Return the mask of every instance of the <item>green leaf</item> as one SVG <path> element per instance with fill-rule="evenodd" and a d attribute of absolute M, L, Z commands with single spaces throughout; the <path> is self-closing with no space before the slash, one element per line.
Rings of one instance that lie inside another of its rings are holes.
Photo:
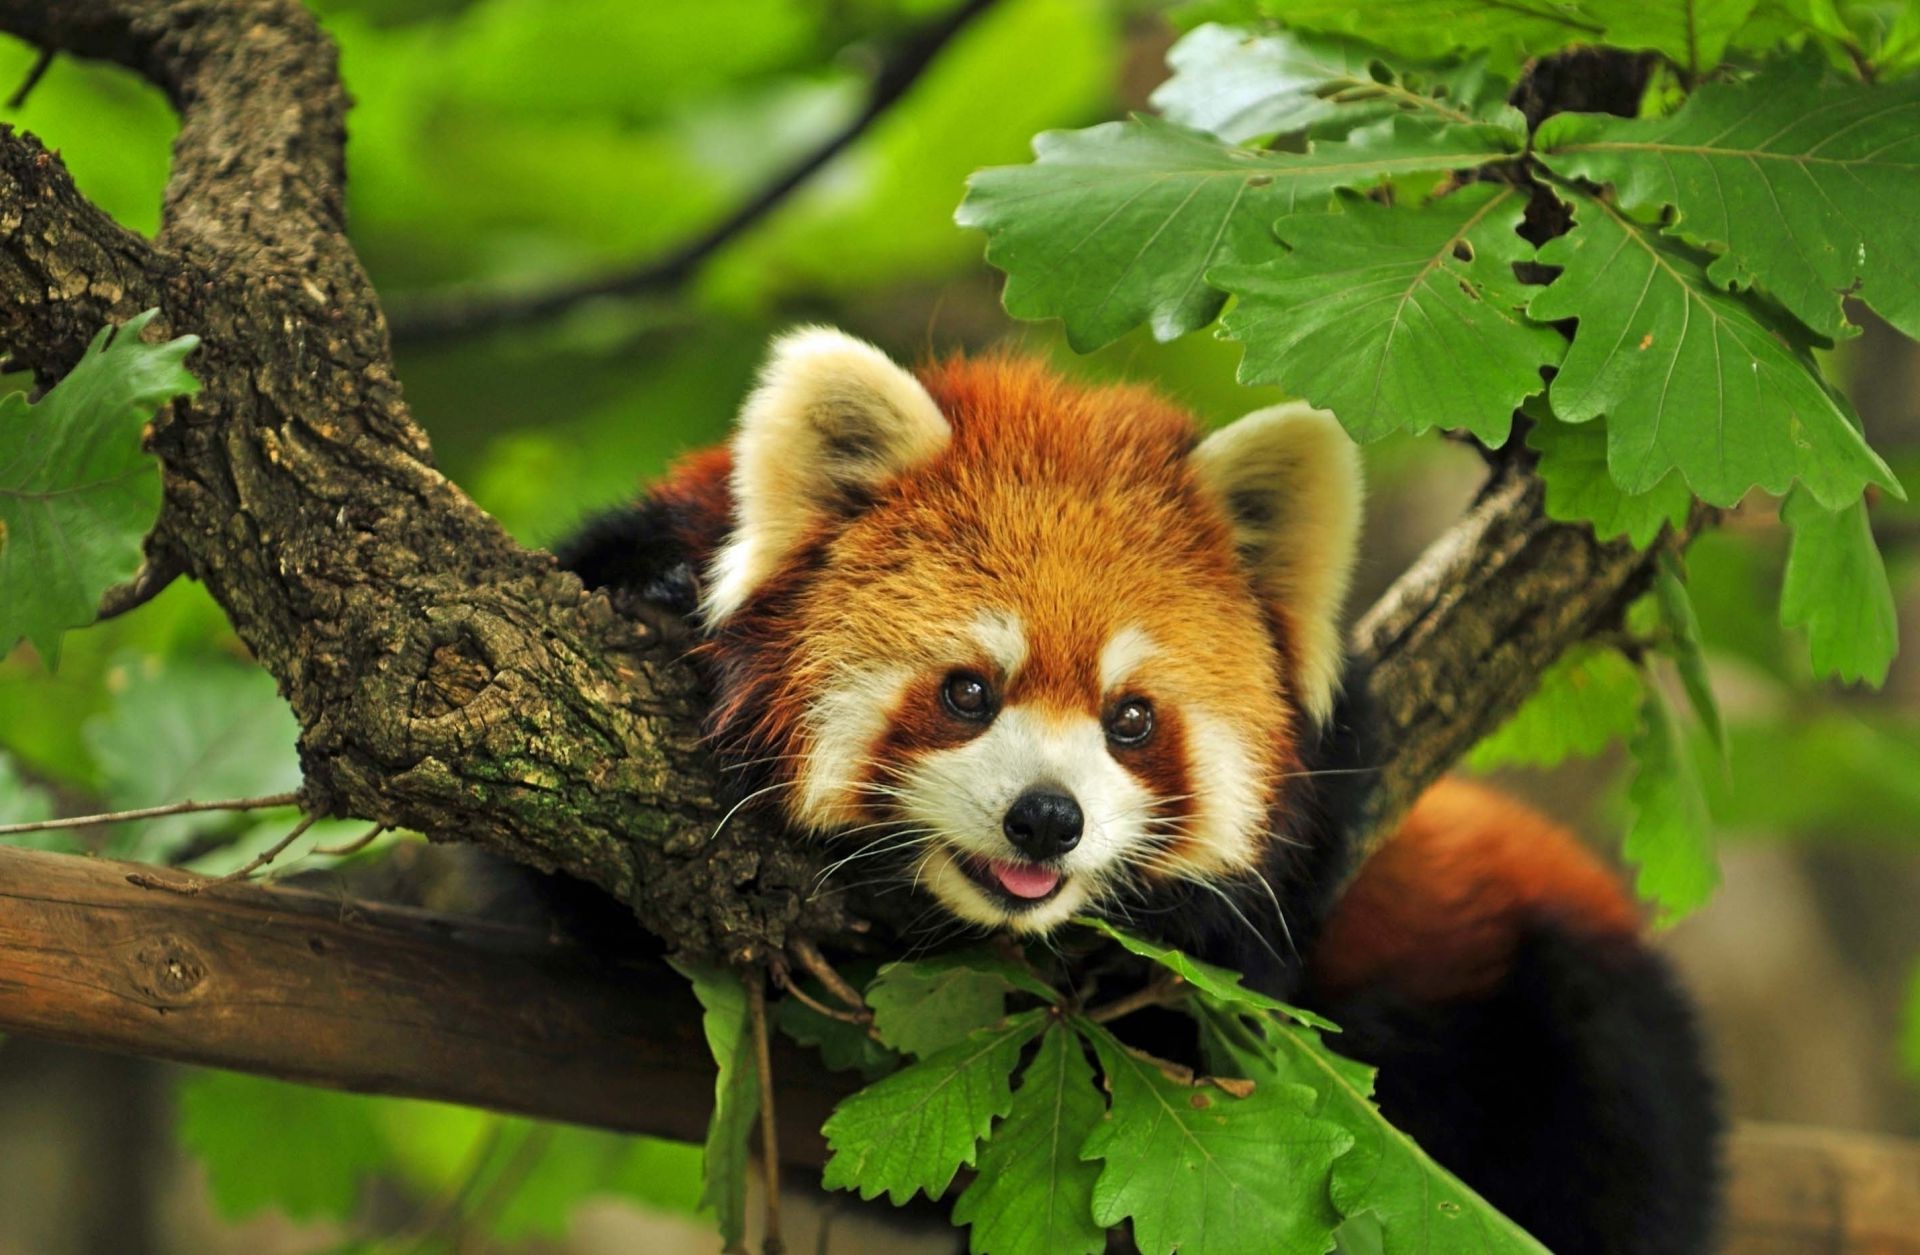
<path fill-rule="evenodd" d="M 974 1255 L 1095 1255 L 1106 1250 L 1106 1230 L 1092 1219 L 1092 1196 L 1099 1168 L 1079 1157 L 1079 1151 L 1107 1109 L 1077 1035 L 1057 1020 L 1049 1026 L 1013 1097 L 1011 1110 L 981 1151 L 977 1176 L 953 1206 L 953 1223 L 971 1226 L 970 1248 Z"/>
<path fill-rule="evenodd" d="M 281 793 L 299 787 L 301 774 L 294 748 L 299 728 L 270 675 L 256 667 L 225 661 L 178 659 L 167 662 L 128 656 L 107 677 L 118 695 L 111 712 L 88 722 L 85 737 L 100 770 L 105 798 L 115 810 L 193 799 L 214 800 Z M 110 852 L 144 861 L 167 861 L 196 833 L 234 827 L 231 816 L 187 814 L 116 827 Z"/>
<path fill-rule="evenodd" d="M 1102 933 L 1133 954 L 1146 958 L 1173 972 L 1195 989 L 1225 1004 L 1277 1013 L 1302 1024 L 1338 1031 L 1337 1026 L 1316 1014 L 1287 1004 L 1245 987 L 1240 974 L 1194 958 L 1177 949 L 1165 946 L 1125 933 L 1107 921 L 1092 917 L 1077 917 L 1074 922 Z"/>
<path fill-rule="evenodd" d="M 140 335 L 159 311 L 151 309 L 129 320 L 117 333 L 103 328 L 71 371 L 34 405 L 18 392 L 0 398 L 0 656 L 25 636 L 51 667 L 57 664 L 62 632 L 94 622 L 102 594 L 139 571 L 143 541 L 158 512 L 161 492 L 157 463 L 142 449 L 141 428 L 166 401 L 195 392 L 199 385 L 180 363 L 199 341 L 190 335 L 159 346 L 141 343 Z"/>
<path fill-rule="evenodd" d="M 1503 445 L 1519 402 L 1546 387 L 1539 370 L 1558 361 L 1567 342 L 1551 328 L 1531 323 L 1519 312 L 1535 289 L 1514 279 L 1513 263 L 1532 260 L 1534 248 L 1514 232 L 1525 212 L 1527 196 L 1514 186 L 1481 183 L 1419 208 L 1385 207 L 1357 197 L 1341 197 L 1340 212 L 1296 214 L 1282 219 L 1274 229 L 1293 251 L 1271 263 L 1251 268 L 1216 267 L 1207 278 L 1240 299 L 1223 323 L 1224 333 L 1248 346 L 1239 377 L 1246 383 L 1275 383 L 1336 414 L 1354 439 L 1367 442 L 1401 430 L 1417 433 L 1434 426 L 1471 431 L 1490 446 Z"/>
<path fill-rule="evenodd" d="M 822 1180 L 828 1189 L 856 1189 L 864 1200 L 885 1193 L 899 1206 L 919 1191 L 936 1200 L 945 1192 L 959 1166 L 973 1164 L 979 1140 L 987 1135 L 994 1118 L 1007 1115 L 1012 1101 L 1010 1079 L 1024 1045 L 1043 1030 L 1050 1016 L 1037 1009 L 1017 1015 L 995 1027 L 979 1030 L 960 1042 L 888 1076 L 840 1103 L 822 1129 L 832 1153 Z"/>
<path fill-rule="evenodd" d="M 1672 552 L 1663 552 L 1657 560 L 1654 582 L 1654 593 L 1669 636 L 1664 649 L 1674 660 L 1684 688 L 1695 713 L 1708 733 L 1724 763 L 1727 755 L 1727 735 L 1713 691 L 1700 640 L 1700 629 L 1679 560 Z"/>
<path fill-rule="evenodd" d="M 1577 334 L 1550 388 L 1551 410 L 1569 423 L 1607 416 L 1608 465 L 1616 484 L 1629 493 L 1650 493 L 1677 467 L 1694 494 L 1715 505 L 1731 506 L 1753 485 L 1782 494 L 1797 477 L 1825 504 L 1836 508 L 1857 497 L 1869 481 L 1900 491 L 1889 468 L 1864 442 L 1847 412 L 1822 383 L 1804 344 L 1789 341 L 1789 328 L 1749 299 L 1714 286 L 1692 256 L 1601 200 L 1563 188 L 1574 207 L 1576 227 L 1539 250 L 1541 262 L 1565 268 L 1530 304 L 1535 320 L 1581 319 Z"/>
<path fill-rule="evenodd" d="M 1486 51 L 1499 68 L 1514 66 L 1526 58 L 1576 42 L 1592 42 L 1602 33 L 1602 24 L 1582 13 L 1577 5 L 1549 0 L 1377 0 L 1358 5 L 1349 0 L 1258 0 L 1262 12 L 1294 28 L 1348 34 L 1392 51 L 1418 58 L 1432 58 L 1460 51 Z"/>
<path fill-rule="evenodd" d="M 1639 868 L 1636 886 L 1639 896 L 1657 906 L 1662 927 L 1675 922 L 1705 902 L 1719 882 L 1719 870 L 1713 844 L 1710 821 L 1695 765 L 1659 692 L 1649 684 L 1642 706 L 1642 727 L 1629 747 L 1636 769 L 1627 795 L 1633 814 L 1623 846 L 1624 856 Z"/>
<path fill-rule="evenodd" d="M 1639 722 L 1642 681 L 1638 668 L 1616 649 L 1590 644 L 1578 644 L 1568 649 L 1542 676 L 1534 695 L 1496 731 L 1481 740 L 1466 758 L 1468 768 L 1482 772 L 1509 765 L 1548 767 L 1571 757 L 1590 757 L 1633 733 Z"/>
<path fill-rule="evenodd" d="M 1403 71 L 1375 73 L 1378 50 L 1352 40 L 1282 31 L 1262 32 L 1210 23 L 1192 29 L 1167 55 L 1174 74 L 1153 93 L 1150 101 L 1170 121 L 1202 130 L 1234 144 L 1269 136 L 1334 124 L 1346 130 L 1402 112 L 1445 123 L 1497 122 L 1524 131 L 1524 119 L 1504 105 L 1504 87 L 1475 69 L 1427 69 L 1419 78 Z"/>
<path fill-rule="evenodd" d="M 1786 497 L 1781 516 L 1792 531 L 1780 607 L 1782 626 L 1806 629 L 1814 673 L 1852 683 L 1883 684 L 1899 645 L 1896 603 L 1863 500 L 1836 511 L 1824 509 L 1806 493 L 1797 491 Z"/>
<path fill-rule="evenodd" d="M 1271 221 L 1302 206 L 1323 204 L 1336 188 L 1366 186 L 1396 174 L 1473 167 L 1512 156 L 1520 137 L 1494 127 L 1423 128 L 1401 118 L 1387 131 L 1364 134 L 1347 143 L 1319 142 L 1303 153 L 1266 153 L 1225 145 L 1211 136 L 1148 116 L 1079 131 L 1043 133 L 1035 139 L 1035 163 L 980 171 L 973 178 L 955 220 L 987 231 L 987 260 L 1008 273 L 1003 303 L 1017 318 L 1061 317 L 1073 348 L 1089 352 L 1147 321 L 1158 339 L 1170 339 L 1212 322 L 1226 298 L 1202 280 L 1215 265 L 1252 264 L 1276 254 Z"/>
<path fill-rule="evenodd" d="M 1295 1252 L 1318 1255 L 1328 1249 L 1333 1218 L 1326 1211 L 1328 1169 L 1354 1142 L 1340 1127 L 1309 1114 L 1314 1091 L 1301 1086 L 1265 1084 L 1241 1098 L 1210 1083 L 1177 1080 L 1094 1024 L 1081 1020 L 1077 1025 L 1095 1047 L 1113 1100 L 1107 1116 L 1087 1140 L 1081 1155 L 1104 1162 L 1093 1195 L 1093 1216 L 1107 1227 L 1131 1218 L 1134 1238 L 1145 1255 L 1184 1250 Z"/>
<path fill-rule="evenodd" d="M 704 1153 L 702 1204 L 714 1207 L 723 1243 L 732 1250 L 744 1242 L 750 1138 L 760 1104 L 758 1069 L 748 1013 L 748 992 L 741 973 L 732 969 L 674 959 L 671 966 L 690 981 L 703 1009 L 703 1031 L 718 1069 L 714 1087 L 714 1109 L 710 1118 Z"/>
<path fill-rule="evenodd" d="M 1907 207 L 1920 200 L 1920 81 L 1888 87 L 1823 82 L 1819 68 L 1798 59 L 1743 83 L 1704 85 L 1682 109 L 1664 119 L 1637 121 L 1597 115 L 1560 115 L 1543 124 L 1535 140 L 1541 159 L 1557 173 L 1615 184 L 1622 203 L 1637 214 L 1672 205 L 1678 212 L 1670 231 L 1718 254 L 1705 275 L 1722 288 L 1758 283 L 1808 325 L 1829 338 L 1852 331 L 1841 310 L 1841 295 L 1852 293 L 1910 336 L 1920 336 L 1920 234 L 1913 231 Z"/>
<path fill-rule="evenodd" d="M 1545 485 L 1545 513 L 1556 521 L 1589 523 L 1600 540 L 1625 535 L 1636 548 L 1646 548 L 1658 535 L 1663 525 L 1680 526 L 1687 518 L 1693 499 L 1680 474 L 1670 472 L 1644 493 L 1626 494 L 1614 482 L 1607 468 L 1607 436 L 1605 420 L 1595 418 L 1579 423 L 1569 423 L 1547 416 L 1537 418 L 1527 435 L 1527 444 L 1540 454 L 1536 470 Z"/>
<path fill-rule="evenodd" d="M 825 1066 L 837 1071 L 858 1071 L 870 1081 L 892 1071 L 902 1063 L 900 1056 L 874 1039 L 863 1025 L 834 1019 L 814 1010 L 795 998 L 788 997 L 781 1000 L 775 1013 L 776 1022 L 781 1031 L 800 1044 L 817 1049 Z M 832 998 L 817 982 L 808 982 L 806 991 L 817 1000 Z"/>
<path fill-rule="evenodd" d="M 1666 0 L 1650 4 L 1645 0 L 1582 0 L 1581 7 L 1588 16 L 1605 23 L 1605 43 L 1619 47 L 1658 51 L 1696 77 L 1718 66 L 1732 36 L 1747 20 L 1758 0 Z"/>
<path fill-rule="evenodd" d="M 180 1142 L 205 1164 L 210 1195 L 221 1214 L 236 1219 L 271 1207 L 296 1220 L 349 1218 L 357 1206 L 361 1182 L 382 1167 L 389 1156 L 373 1115 L 376 1100 L 227 1072 L 198 1070 L 185 1077 L 176 1092 Z"/>
<path fill-rule="evenodd" d="M 1333 1162 L 1330 1196 L 1335 1209 L 1349 1220 L 1338 1231 L 1344 1249 L 1401 1255 L 1546 1255 L 1541 1245 L 1427 1155 L 1411 1138 L 1388 1123 L 1371 1101 L 1375 1070 L 1329 1051 L 1317 1032 L 1262 1017 L 1246 1017 L 1218 1004 L 1201 1008 L 1202 1036 L 1210 1054 L 1245 1068 L 1258 1085 L 1303 1086 L 1316 1095 L 1313 1111 L 1352 1137 L 1353 1148 Z"/>
<path fill-rule="evenodd" d="M 919 1057 L 952 1045 L 972 1032 L 999 1021 L 1005 1013 L 1005 994 L 1016 987 L 1054 1002 L 1059 995 L 1023 967 L 981 946 L 918 959 L 892 962 L 882 967 L 875 982 L 866 989 L 865 997 L 874 1014 L 874 1027 L 887 1046 Z"/>

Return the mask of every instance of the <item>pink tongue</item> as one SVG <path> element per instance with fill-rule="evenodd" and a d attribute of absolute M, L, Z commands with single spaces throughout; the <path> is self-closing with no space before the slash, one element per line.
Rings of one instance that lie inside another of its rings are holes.
<path fill-rule="evenodd" d="M 1052 892 L 1062 878 L 1058 871 L 1038 865 L 994 860 L 989 863 L 989 869 L 996 880 L 1009 894 L 1026 899 L 1039 899 Z"/>

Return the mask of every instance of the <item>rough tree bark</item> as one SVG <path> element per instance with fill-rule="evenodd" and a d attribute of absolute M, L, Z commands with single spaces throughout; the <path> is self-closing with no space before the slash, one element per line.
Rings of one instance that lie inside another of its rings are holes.
<path fill-rule="evenodd" d="M 702 695 L 655 625 L 627 621 L 539 552 L 524 550 L 438 471 L 394 379 L 382 311 L 342 229 L 344 98 L 330 44 L 295 0 L 0 0 L 0 26 L 46 48 L 125 64 L 163 87 L 182 116 L 160 234 L 150 243 L 120 228 L 77 192 L 60 161 L 29 135 L 0 131 L 0 344 L 47 380 L 69 369 L 96 328 L 157 304 L 166 330 L 204 338 L 191 364 L 206 386 L 156 422 L 151 445 L 163 465 L 166 504 L 149 542 L 150 568 L 202 580 L 297 714 L 307 807 L 481 844 L 528 863 L 573 873 L 630 902 L 643 923 L 675 946 L 760 961 L 799 933 L 828 935 L 848 922 L 835 896 L 812 894 L 816 857 L 749 810 L 727 820 L 725 792 L 698 745 Z M 1471 512 L 1362 619 L 1355 640 L 1389 729 L 1372 796 L 1380 830 L 1462 751 L 1516 708 L 1566 645 L 1609 627 L 1648 575 L 1647 557 L 1544 518 L 1538 488 L 1522 470 L 1507 468 Z"/>

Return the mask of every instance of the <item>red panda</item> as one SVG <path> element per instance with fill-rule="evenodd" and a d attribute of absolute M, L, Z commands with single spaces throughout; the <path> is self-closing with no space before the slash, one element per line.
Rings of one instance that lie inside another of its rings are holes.
<path fill-rule="evenodd" d="M 1713 1216 L 1715 1107 L 1689 1011 L 1612 876 L 1565 834 L 1521 806 L 1475 786 L 1444 782 L 1419 801 L 1399 833 L 1353 875 L 1341 784 L 1365 770 L 1365 714 L 1343 697 L 1340 612 L 1357 546 L 1362 494 L 1357 453 L 1332 416 L 1297 404 L 1262 410 L 1204 437 L 1188 414 L 1144 387 L 1073 384 L 1037 362 L 1005 357 L 947 360 L 910 373 L 864 342 L 816 327 L 778 339 L 729 446 L 688 459 L 638 508 L 600 518 L 559 554 L 586 582 L 691 614 L 714 695 L 711 736 L 728 760 L 754 769 L 793 829 L 883 859 L 960 922 L 1036 936 L 1082 914 L 1110 912 L 1189 950 L 1240 969 L 1257 988 L 1311 1002 L 1349 1029 L 1342 1048 L 1381 1066 L 1380 1098 L 1390 1117 L 1557 1252 L 1684 1252 L 1706 1249 Z"/>

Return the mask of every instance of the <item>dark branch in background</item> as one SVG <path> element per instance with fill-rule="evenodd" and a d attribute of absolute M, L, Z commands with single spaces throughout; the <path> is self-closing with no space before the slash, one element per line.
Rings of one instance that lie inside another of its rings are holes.
<path fill-rule="evenodd" d="M 51 49 L 43 49 L 38 55 L 20 84 L 5 102 L 5 107 L 10 110 L 16 110 L 24 106 L 33 91 L 50 68 L 56 58 L 56 54 Z"/>
<path fill-rule="evenodd" d="M 629 270 L 525 292 L 461 291 L 397 301 L 389 318 L 395 341 L 408 344 L 438 341 L 548 319 L 595 299 L 636 296 L 674 289 L 690 279 L 705 261 L 774 211 L 807 180 L 866 133 L 909 90 L 960 32 L 992 6 L 995 0 L 967 0 L 951 12 L 906 35 L 876 71 L 865 106 L 856 117 L 794 163 L 725 218 L 667 255 Z"/>
<path fill-rule="evenodd" d="M 533 930 L 312 893 L 255 886 L 224 886 L 192 900 L 134 889 L 123 880 L 133 865 L 0 848 L 0 1029 L 91 1048 L 221 1066 L 339 1089 L 465 1103 L 521 1114 L 697 1142 L 704 1136 L 714 1082 L 698 1007 L 685 981 L 658 962 L 616 963 Z M 1859 1134 L 1745 1124 L 1728 1146 L 1728 1204 L 1722 1255 L 1813 1255 L 1910 1250 L 1920 1227 L 1920 1146 Z M 774 1037 L 771 1073 L 778 1078 L 780 1161 L 810 1175 L 826 1158 L 819 1128 L 834 1103 L 861 1085 L 858 1073 L 831 1073 L 814 1054 Z"/>

